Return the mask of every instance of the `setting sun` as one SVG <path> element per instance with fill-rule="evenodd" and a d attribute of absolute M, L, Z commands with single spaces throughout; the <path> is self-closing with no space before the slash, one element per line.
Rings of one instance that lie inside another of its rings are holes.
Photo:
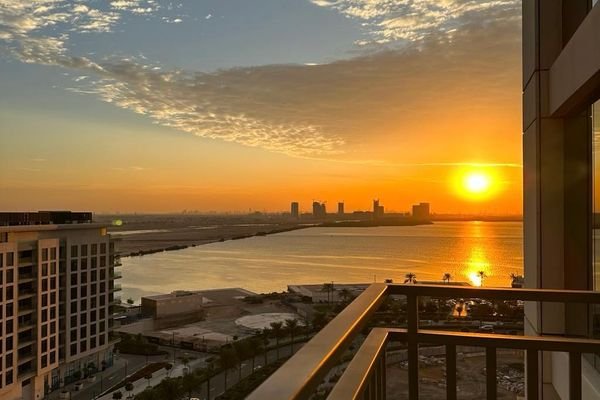
<path fill-rule="evenodd" d="M 502 189 L 502 180 L 496 168 L 490 168 L 466 167 L 457 170 L 451 181 L 451 184 L 457 196 L 470 201 L 479 201 L 491 199 L 500 193 Z"/>
<path fill-rule="evenodd" d="M 467 191 L 471 193 L 478 194 L 485 193 L 490 188 L 491 182 L 490 176 L 483 173 L 471 173 L 466 176 L 464 180 L 464 187 Z"/>

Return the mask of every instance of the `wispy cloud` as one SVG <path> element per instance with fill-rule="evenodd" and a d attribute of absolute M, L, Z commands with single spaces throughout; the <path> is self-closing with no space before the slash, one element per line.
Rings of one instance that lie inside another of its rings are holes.
<path fill-rule="evenodd" d="M 94 7 L 98 2 L 79 2 L 74 5 L 63 0 L 0 0 L 0 40 L 7 45 L 14 57 L 24 62 L 58 66 L 76 70 L 75 87 L 67 89 L 73 92 L 96 95 L 102 100 L 151 118 L 156 123 L 205 138 L 217 139 L 301 157 L 323 157 L 360 151 L 368 140 L 378 140 L 395 131 L 406 135 L 420 135 L 414 130 L 433 119 L 430 110 L 433 104 L 441 110 L 467 104 L 471 112 L 480 109 L 493 113 L 498 104 L 505 100 L 507 90 L 518 75 L 519 13 L 515 0 L 478 1 L 470 0 L 409 1 L 375 0 L 311 0 L 318 6 L 334 8 L 348 17 L 362 19 L 374 42 L 400 40 L 419 43 L 413 46 L 382 47 L 373 52 L 326 64 L 278 65 L 238 68 L 206 73 L 163 68 L 141 57 L 99 59 L 71 54 L 67 45 L 72 32 L 106 32 L 113 28 L 125 11 L 134 14 L 137 8 L 159 8 L 153 0 L 114 0 L 103 10 Z M 49 32 L 44 27 L 61 25 L 63 29 Z M 174 23 L 180 17 L 163 17 Z"/>
<path fill-rule="evenodd" d="M 413 42 L 422 39 L 431 34 L 442 32 L 450 34 L 460 27 L 475 14 L 485 20 L 492 20 L 499 10 L 513 11 L 520 11 L 521 0 L 390 0 L 309 0 L 316 5 L 334 9 L 348 17 L 361 20 L 370 37 L 359 42 L 359 44 L 368 44 L 372 42 L 383 43 L 400 40 Z M 516 13 L 514 18 L 518 18 Z"/>

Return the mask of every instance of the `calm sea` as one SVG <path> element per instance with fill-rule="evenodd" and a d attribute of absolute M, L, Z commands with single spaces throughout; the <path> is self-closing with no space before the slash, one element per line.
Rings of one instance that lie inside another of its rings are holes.
<path fill-rule="evenodd" d="M 181 250 L 123 259 L 122 298 L 138 299 L 143 295 L 162 293 L 183 289 L 201 289 L 231 287 L 241 287 L 257 292 L 284 291 L 288 284 L 335 282 L 341 283 L 382 281 L 388 277 L 400 283 L 407 272 L 415 273 L 418 281 L 439 280 L 446 271 L 452 274 L 454 280 L 480 284 L 477 272 L 483 270 L 486 274 L 484 286 L 509 286 L 511 273 L 523 274 L 522 224 L 517 222 L 446 222 L 431 225 L 410 227 L 342 228 L 311 228 L 279 234 L 211 244 Z"/>

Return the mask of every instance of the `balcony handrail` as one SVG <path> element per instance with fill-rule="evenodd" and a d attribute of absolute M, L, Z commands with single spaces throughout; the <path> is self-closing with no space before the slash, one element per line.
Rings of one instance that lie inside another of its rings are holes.
<path fill-rule="evenodd" d="M 600 292 L 544 289 L 498 288 L 487 288 L 449 285 L 393 284 L 373 283 L 299 351 L 251 394 L 247 399 L 254 400 L 271 398 L 297 400 L 309 398 L 341 356 L 344 351 L 388 295 L 403 295 L 407 297 L 407 307 L 408 327 L 405 334 L 409 343 L 408 354 L 409 364 L 418 365 L 418 343 L 425 335 L 429 335 L 427 340 L 436 340 L 435 331 L 422 331 L 418 329 L 418 297 L 422 296 L 456 298 L 474 298 L 504 300 L 517 300 L 543 302 L 600 304 Z M 579 339 L 536 337 L 536 344 L 547 343 L 585 343 L 596 346 L 595 341 L 586 342 Z M 409 385 L 410 399 L 418 397 L 418 373 L 416 368 L 409 368 Z M 443 331 L 442 339 L 461 341 L 472 336 L 461 332 L 453 335 Z M 518 336 L 505 336 L 517 343 L 531 344 L 531 342 L 518 342 Z M 490 359 L 495 362 L 495 347 Z M 377 343 L 366 343 L 372 347 L 377 348 Z M 581 349 L 570 354 L 581 354 Z M 496 334 L 486 340 L 495 340 Z M 476 334 L 480 339 L 488 336 Z M 353 380 L 359 379 L 354 375 Z M 366 380 L 364 374 L 361 379 Z"/>
<path fill-rule="evenodd" d="M 335 364 L 354 338 L 364 326 L 383 301 L 387 290 L 387 284 L 377 283 L 371 285 L 306 344 L 299 351 L 252 393 L 246 399 L 251 400 L 278 399 L 307 399 L 325 377 L 327 373 Z"/>
<path fill-rule="evenodd" d="M 565 352 L 579 354 L 586 352 L 600 352 L 600 340 L 541 336 L 525 336 L 471 333 L 428 330 L 418 330 L 418 343 L 423 343 L 443 345 L 452 350 L 446 353 L 456 354 L 456 346 L 464 346 L 494 348 L 504 348 L 526 350 L 533 352 L 537 355 L 537 351 Z M 347 400 L 362 399 L 365 391 L 372 390 L 379 385 L 370 385 L 375 377 L 375 382 L 381 380 L 379 368 L 385 368 L 385 347 L 389 341 L 407 342 L 408 330 L 400 328 L 373 328 L 364 342 L 328 396 L 327 400 Z M 455 358 L 446 363 L 446 375 L 452 378 L 456 383 L 456 367 Z M 527 377 L 529 386 L 536 386 L 537 374 L 530 373 Z M 455 385 L 447 390 L 455 390 Z M 527 367 L 533 369 L 532 364 Z M 373 398 L 382 398 L 380 395 Z"/>

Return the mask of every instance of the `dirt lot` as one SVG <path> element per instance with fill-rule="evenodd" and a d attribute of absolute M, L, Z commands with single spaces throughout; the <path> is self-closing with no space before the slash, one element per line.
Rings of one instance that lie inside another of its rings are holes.
<path fill-rule="evenodd" d="M 478 400 L 486 398 L 485 369 L 485 357 L 482 352 L 472 357 L 462 358 L 457 361 L 458 399 Z M 440 358 L 438 365 L 421 366 L 419 371 L 420 385 L 420 399 L 435 400 L 446 398 L 445 383 L 445 374 L 444 359 Z M 387 398 L 391 400 L 402 399 L 408 399 L 408 371 L 402 364 L 387 367 Z M 523 355 L 513 351 L 498 351 L 497 366 L 497 371 L 505 371 L 509 365 L 514 366 L 523 364 Z M 517 394 L 504 389 L 499 382 L 497 398 L 501 400 L 513 400 L 518 399 Z"/>

